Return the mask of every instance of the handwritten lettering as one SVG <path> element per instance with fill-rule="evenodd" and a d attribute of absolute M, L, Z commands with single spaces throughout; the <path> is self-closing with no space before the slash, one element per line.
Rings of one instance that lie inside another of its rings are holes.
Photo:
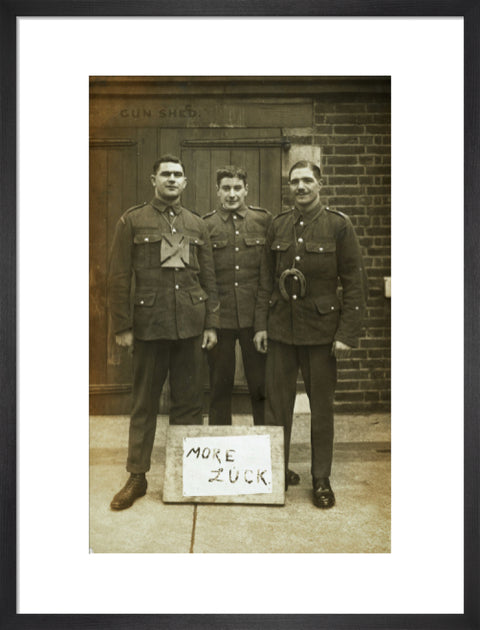
<path fill-rule="evenodd" d="M 216 476 L 208 479 L 209 482 L 218 481 L 222 481 L 219 477 L 221 476 L 219 475 L 223 472 L 223 468 L 219 468 L 218 470 L 212 472 L 214 475 L 216 472 Z"/>
<path fill-rule="evenodd" d="M 186 437 L 183 442 L 183 496 L 198 496 L 262 494 L 272 492 L 272 475 L 270 441 L 268 435 L 233 436 L 210 436 Z"/>
<path fill-rule="evenodd" d="M 234 457 L 235 449 L 226 449 L 222 460 L 222 450 L 219 448 L 211 448 L 207 446 L 202 449 L 199 446 L 190 448 L 186 455 L 186 458 L 189 458 L 190 456 L 198 458 L 206 459 L 210 458 L 218 461 L 218 463 L 222 463 L 222 461 L 228 462 L 233 462 L 235 461 Z"/>
<path fill-rule="evenodd" d="M 221 474 L 225 471 L 222 467 L 215 470 L 209 471 L 213 476 L 208 479 L 208 483 L 218 482 L 235 484 L 238 480 L 240 476 L 240 470 L 231 467 L 228 472 L 228 478 L 224 478 Z M 261 481 L 265 486 L 269 485 L 264 476 L 268 471 L 265 469 L 258 469 L 255 471 L 252 469 L 244 469 L 242 472 L 242 477 L 247 484 L 251 484 L 255 482 L 255 478 L 258 485 Z"/>

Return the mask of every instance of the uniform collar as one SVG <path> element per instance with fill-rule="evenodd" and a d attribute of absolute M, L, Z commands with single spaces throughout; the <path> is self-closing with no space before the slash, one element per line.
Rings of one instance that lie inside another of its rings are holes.
<path fill-rule="evenodd" d="M 244 206 L 243 207 L 237 210 L 233 211 L 224 211 L 221 207 L 218 211 L 219 214 L 225 223 L 231 215 L 235 214 L 241 217 L 241 218 L 245 218 L 245 217 L 247 213 L 247 208 L 248 207 Z"/>
<path fill-rule="evenodd" d="M 295 223 L 299 221 L 301 217 L 306 224 L 307 224 L 313 221 L 323 209 L 320 202 L 315 206 L 307 211 L 300 210 L 296 207 L 293 208 L 293 214 Z"/>
<path fill-rule="evenodd" d="M 163 201 L 156 197 L 154 197 L 149 203 L 156 209 L 161 212 L 165 212 L 166 208 L 170 208 L 178 215 L 181 211 L 181 207 L 179 199 L 172 203 L 167 203 Z"/>

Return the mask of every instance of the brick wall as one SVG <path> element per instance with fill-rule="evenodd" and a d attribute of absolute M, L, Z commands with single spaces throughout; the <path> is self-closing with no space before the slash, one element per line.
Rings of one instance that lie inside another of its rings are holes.
<path fill-rule="evenodd" d="M 385 95 L 337 96 L 315 98 L 313 135 L 290 138 L 296 144 L 321 146 L 324 186 L 322 190 L 322 202 L 348 215 L 356 229 L 362 248 L 369 281 L 369 295 L 364 332 L 359 348 L 353 351 L 351 358 L 339 362 L 339 379 L 336 397 L 336 411 L 357 411 L 390 410 L 390 347 L 391 343 L 390 322 L 390 298 L 384 297 L 384 276 L 390 276 L 390 236 L 391 224 L 390 201 L 390 97 Z M 289 204 L 287 183 L 284 179 L 285 205 Z"/>

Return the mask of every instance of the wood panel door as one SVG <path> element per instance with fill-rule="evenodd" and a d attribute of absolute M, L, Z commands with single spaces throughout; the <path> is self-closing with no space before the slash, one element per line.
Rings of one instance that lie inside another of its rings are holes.
<path fill-rule="evenodd" d="M 89 247 L 90 264 L 89 269 L 90 300 L 89 343 L 89 361 L 91 409 L 95 413 L 119 413 L 128 411 L 131 385 L 131 355 L 116 346 L 109 322 L 107 311 L 107 283 L 108 261 L 116 224 L 123 210 L 135 204 L 137 196 L 137 142 L 135 130 L 122 130 L 121 136 L 110 130 L 101 137 L 93 138 L 90 143 L 90 196 Z M 118 404 L 119 399 L 124 399 L 124 405 Z"/>
<path fill-rule="evenodd" d="M 181 156 L 184 163 L 189 183 L 183 195 L 183 202 L 186 207 L 195 209 L 201 216 L 216 208 L 218 200 L 216 190 L 216 170 L 225 165 L 237 165 L 246 169 L 249 189 L 247 203 L 267 208 L 273 214 L 277 214 L 281 209 L 281 185 L 282 151 L 286 149 L 282 141 L 281 130 L 255 130 L 254 135 L 251 129 L 235 129 L 211 130 L 199 129 L 192 133 L 186 133 L 181 143 Z M 237 342 L 236 353 L 235 393 L 245 393 L 248 389 L 239 345 Z"/>
<path fill-rule="evenodd" d="M 276 130 L 269 129 L 243 130 L 234 129 L 212 130 L 199 129 L 187 135 L 181 143 L 181 154 L 188 174 L 189 184 L 184 193 L 184 203 L 203 215 L 217 207 L 216 184 L 216 170 L 221 166 L 232 164 L 243 167 L 247 170 L 249 191 L 247 199 L 247 203 L 264 207 L 276 215 L 281 209 L 281 176 L 283 141 L 280 129 Z"/>
<path fill-rule="evenodd" d="M 203 215 L 215 208 L 217 203 L 215 173 L 220 166 L 234 163 L 247 169 L 249 190 L 248 203 L 265 207 L 275 214 L 281 210 L 281 176 L 282 154 L 285 149 L 280 129 L 140 128 L 91 129 L 90 168 L 90 385 L 92 413 L 129 413 L 131 397 L 131 355 L 116 346 L 110 329 L 106 306 L 108 259 L 116 223 L 125 209 L 137 203 L 149 200 L 153 194 L 150 176 L 152 165 L 161 154 L 170 153 L 180 156 L 185 164 L 188 183 L 182 199 L 183 205 Z M 247 390 L 240 353 L 237 352 L 236 390 L 242 392 Z M 168 390 L 162 394 L 161 409 L 165 412 L 168 399 Z"/>

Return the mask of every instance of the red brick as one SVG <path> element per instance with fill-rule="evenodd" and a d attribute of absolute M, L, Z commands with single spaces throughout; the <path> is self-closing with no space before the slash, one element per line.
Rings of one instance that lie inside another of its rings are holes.
<path fill-rule="evenodd" d="M 380 125 L 376 124 L 378 125 L 367 125 L 366 128 L 366 133 L 377 135 L 386 134 L 390 134 L 390 125 L 384 124 L 385 125 Z"/>
<path fill-rule="evenodd" d="M 376 146 L 366 147 L 366 151 L 367 153 L 378 154 L 390 153 L 390 147 L 388 146 L 384 146 L 374 145 Z"/>
<path fill-rule="evenodd" d="M 318 134 L 332 134 L 333 132 L 333 127 L 332 125 L 324 124 L 316 124 L 315 127 L 315 133 Z"/>
<path fill-rule="evenodd" d="M 341 401 L 359 401 L 363 399 L 363 392 L 350 392 L 344 391 L 346 392 L 337 392 L 335 396 L 336 400 Z"/>
<path fill-rule="evenodd" d="M 359 135 L 365 132 L 365 125 L 334 125 L 334 134 L 338 134 Z"/>
<path fill-rule="evenodd" d="M 343 145 L 339 146 L 335 146 L 334 149 L 335 154 L 357 154 L 359 155 L 364 153 L 365 149 L 363 146 L 353 145 Z"/>
<path fill-rule="evenodd" d="M 329 177 L 329 182 L 328 180 L 329 185 L 354 185 L 358 184 L 358 182 L 359 178 L 355 176 L 331 176 L 333 177 Z"/>
<path fill-rule="evenodd" d="M 377 113 L 375 112 L 384 113 L 390 113 L 391 109 L 390 102 L 389 100 L 384 102 L 380 102 L 368 103 L 366 107 L 366 111 L 368 112 L 372 112 Z"/>
<path fill-rule="evenodd" d="M 354 197 L 351 198 L 347 197 L 331 197 L 330 200 L 330 204 L 338 209 L 340 209 L 340 207 L 346 206 L 350 207 L 351 206 L 355 206 L 356 204 L 356 198 Z"/>
<path fill-rule="evenodd" d="M 346 113 L 351 112 L 363 112 L 368 109 L 368 105 L 359 103 L 336 103 L 334 112 L 335 111 L 339 113 L 346 112 Z"/>
<path fill-rule="evenodd" d="M 335 169 L 335 173 L 336 175 L 354 173 L 361 175 L 359 174 L 364 174 L 364 167 L 362 166 L 351 166 L 347 167 L 343 166 L 336 166 Z M 348 158 L 343 158 L 346 159 Z"/>
<path fill-rule="evenodd" d="M 335 194 L 341 196 L 346 196 L 350 195 L 355 196 L 359 193 L 358 188 L 360 187 L 348 186 L 338 186 L 336 187 L 335 188 Z"/>
<path fill-rule="evenodd" d="M 361 141 L 361 136 L 355 135 L 335 135 L 334 139 L 334 143 L 337 144 L 359 144 Z"/>

